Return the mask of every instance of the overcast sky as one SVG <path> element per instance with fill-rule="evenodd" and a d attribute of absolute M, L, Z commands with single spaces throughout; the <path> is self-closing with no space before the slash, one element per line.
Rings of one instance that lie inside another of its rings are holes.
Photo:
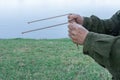
<path fill-rule="evenodd" d="M 22 35 L 21 32 L 24 31 L 28 30 L 42 27 L 59 23 L 66 22 L 68 18 L 64 17 L 58 19 L 47 21 L 36 23 L 29 25 L 25 22 L 29 21 L 44 18 L 59 15 L 69 13 L 76 13 L 81 15 L 84 16 L 96 15 L 97 16 L 104 19 L 106 18 L 110 18 L 114 13 L 120 9 L 120 0 L 0 0 L 0 38 L 35 38 L 39 39 L 44 38 L 63 38 L 68 37 L 67 29 L 67 25 L 62 26 L 54 28 L 41 31 L 34 32 Z"/>

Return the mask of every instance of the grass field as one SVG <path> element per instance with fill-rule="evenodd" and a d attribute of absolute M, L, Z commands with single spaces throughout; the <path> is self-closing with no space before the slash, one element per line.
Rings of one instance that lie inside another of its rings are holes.
<path fill-rule="evenodd" d="M 0 80 L 111 80 L 111 75 L 105 69 L 101 67 L 97 64 L 91 58 L 87 56 L 82 53 L 82 46 L 79 46 L 79 49 L 77 49 L 76 45 L 75 45 L 68 39 L 54 39 L 48 40 L 44 39 L 40 40 L 30 39 L 1 39 L 0 42 Z"/>

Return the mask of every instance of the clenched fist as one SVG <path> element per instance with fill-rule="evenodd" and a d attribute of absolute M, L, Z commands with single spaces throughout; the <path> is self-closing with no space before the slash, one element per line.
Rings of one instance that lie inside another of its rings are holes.
<path fill-rule="evenodd" d="M 75 22 L 69 22 L 68 28 L 69 30 L 69 36 L 72 40 L 74 43 L 78 44 L 83 45 L 84 42 L 87 35 L 89 31 L 86 29 L 81 25 Z"/>
<path fill-rule="evenodd" d="M 77 14 L 72 14 L 68 15 L 68 18 L 69 22 L 75 22 L 79 24 L 83 25 L 84 19 L 83 17 Z"/>

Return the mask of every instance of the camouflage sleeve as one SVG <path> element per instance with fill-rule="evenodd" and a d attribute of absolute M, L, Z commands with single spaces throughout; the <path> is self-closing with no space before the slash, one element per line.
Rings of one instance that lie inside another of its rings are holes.
<path fill-rule="evenodd" d="M 112 35 L 112 31 L 115 27 L 120 25 L 120 11 L 116 12 L 110 19 L 101 19 L 93 15 L 90 17 L 84 17 L 84 22 L 83 26 L 89 30 L 90 31 L 99 33 L 108 34 Z"/>
<path fill-rule="evenodd" d="M 110 58 L 112 58 L 112 60 L 116 62 L 113 62 L 117 64 L 114 64 L 115 65 L 116 65 L 120 64 L 120 61 L 118 59 L 120 58 L 120 53 L 119 55 L 120 51 L 119 47 L 120 43 L 120 37 L 116 37 L 103 34 L 93 33 L 95 32 L 89 32 L 87 36 L 84 44 L 83 49 L 84 54 L 86 54 L 90 56 L 97 62 L 104 67 L 108 66 L 107 63 L 108 63 Z M 117 60 L 118 62 L 118 63 L 117 63 Z M 120 66 L 120 65 L 119 65 L 119 68 Z"/>

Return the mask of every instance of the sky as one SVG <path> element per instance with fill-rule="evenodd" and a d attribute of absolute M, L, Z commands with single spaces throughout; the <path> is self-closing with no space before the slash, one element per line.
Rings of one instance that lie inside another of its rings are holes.
<path fill-rule="evenodd" d="M 68 30 L 67 25 L 60 26 L 53 28 L 40 31 L 33 32 L 25 34 L 21 34 L 21 32 L 28 30 L 44 27 L 60 23 L 66 22 L 67 20 L 67 16 L 62 17 L 51 20 L 44 21 L 31 24 L 27 24 L 27 22 L 43 18 L 65 14 L 70 13 L 74 13 L 79 14 L 82 16 L 86 16 L 88 17 L 92 15 L 95 15 L 102 19 L 107 19 L 111 17 L 114 13 L 120 9 L 120 0 L 0 0 L 0 38 L 27 38 L 40 39 L 44 39 L 63 38 L 67 38 L 68 36 Z"/>

